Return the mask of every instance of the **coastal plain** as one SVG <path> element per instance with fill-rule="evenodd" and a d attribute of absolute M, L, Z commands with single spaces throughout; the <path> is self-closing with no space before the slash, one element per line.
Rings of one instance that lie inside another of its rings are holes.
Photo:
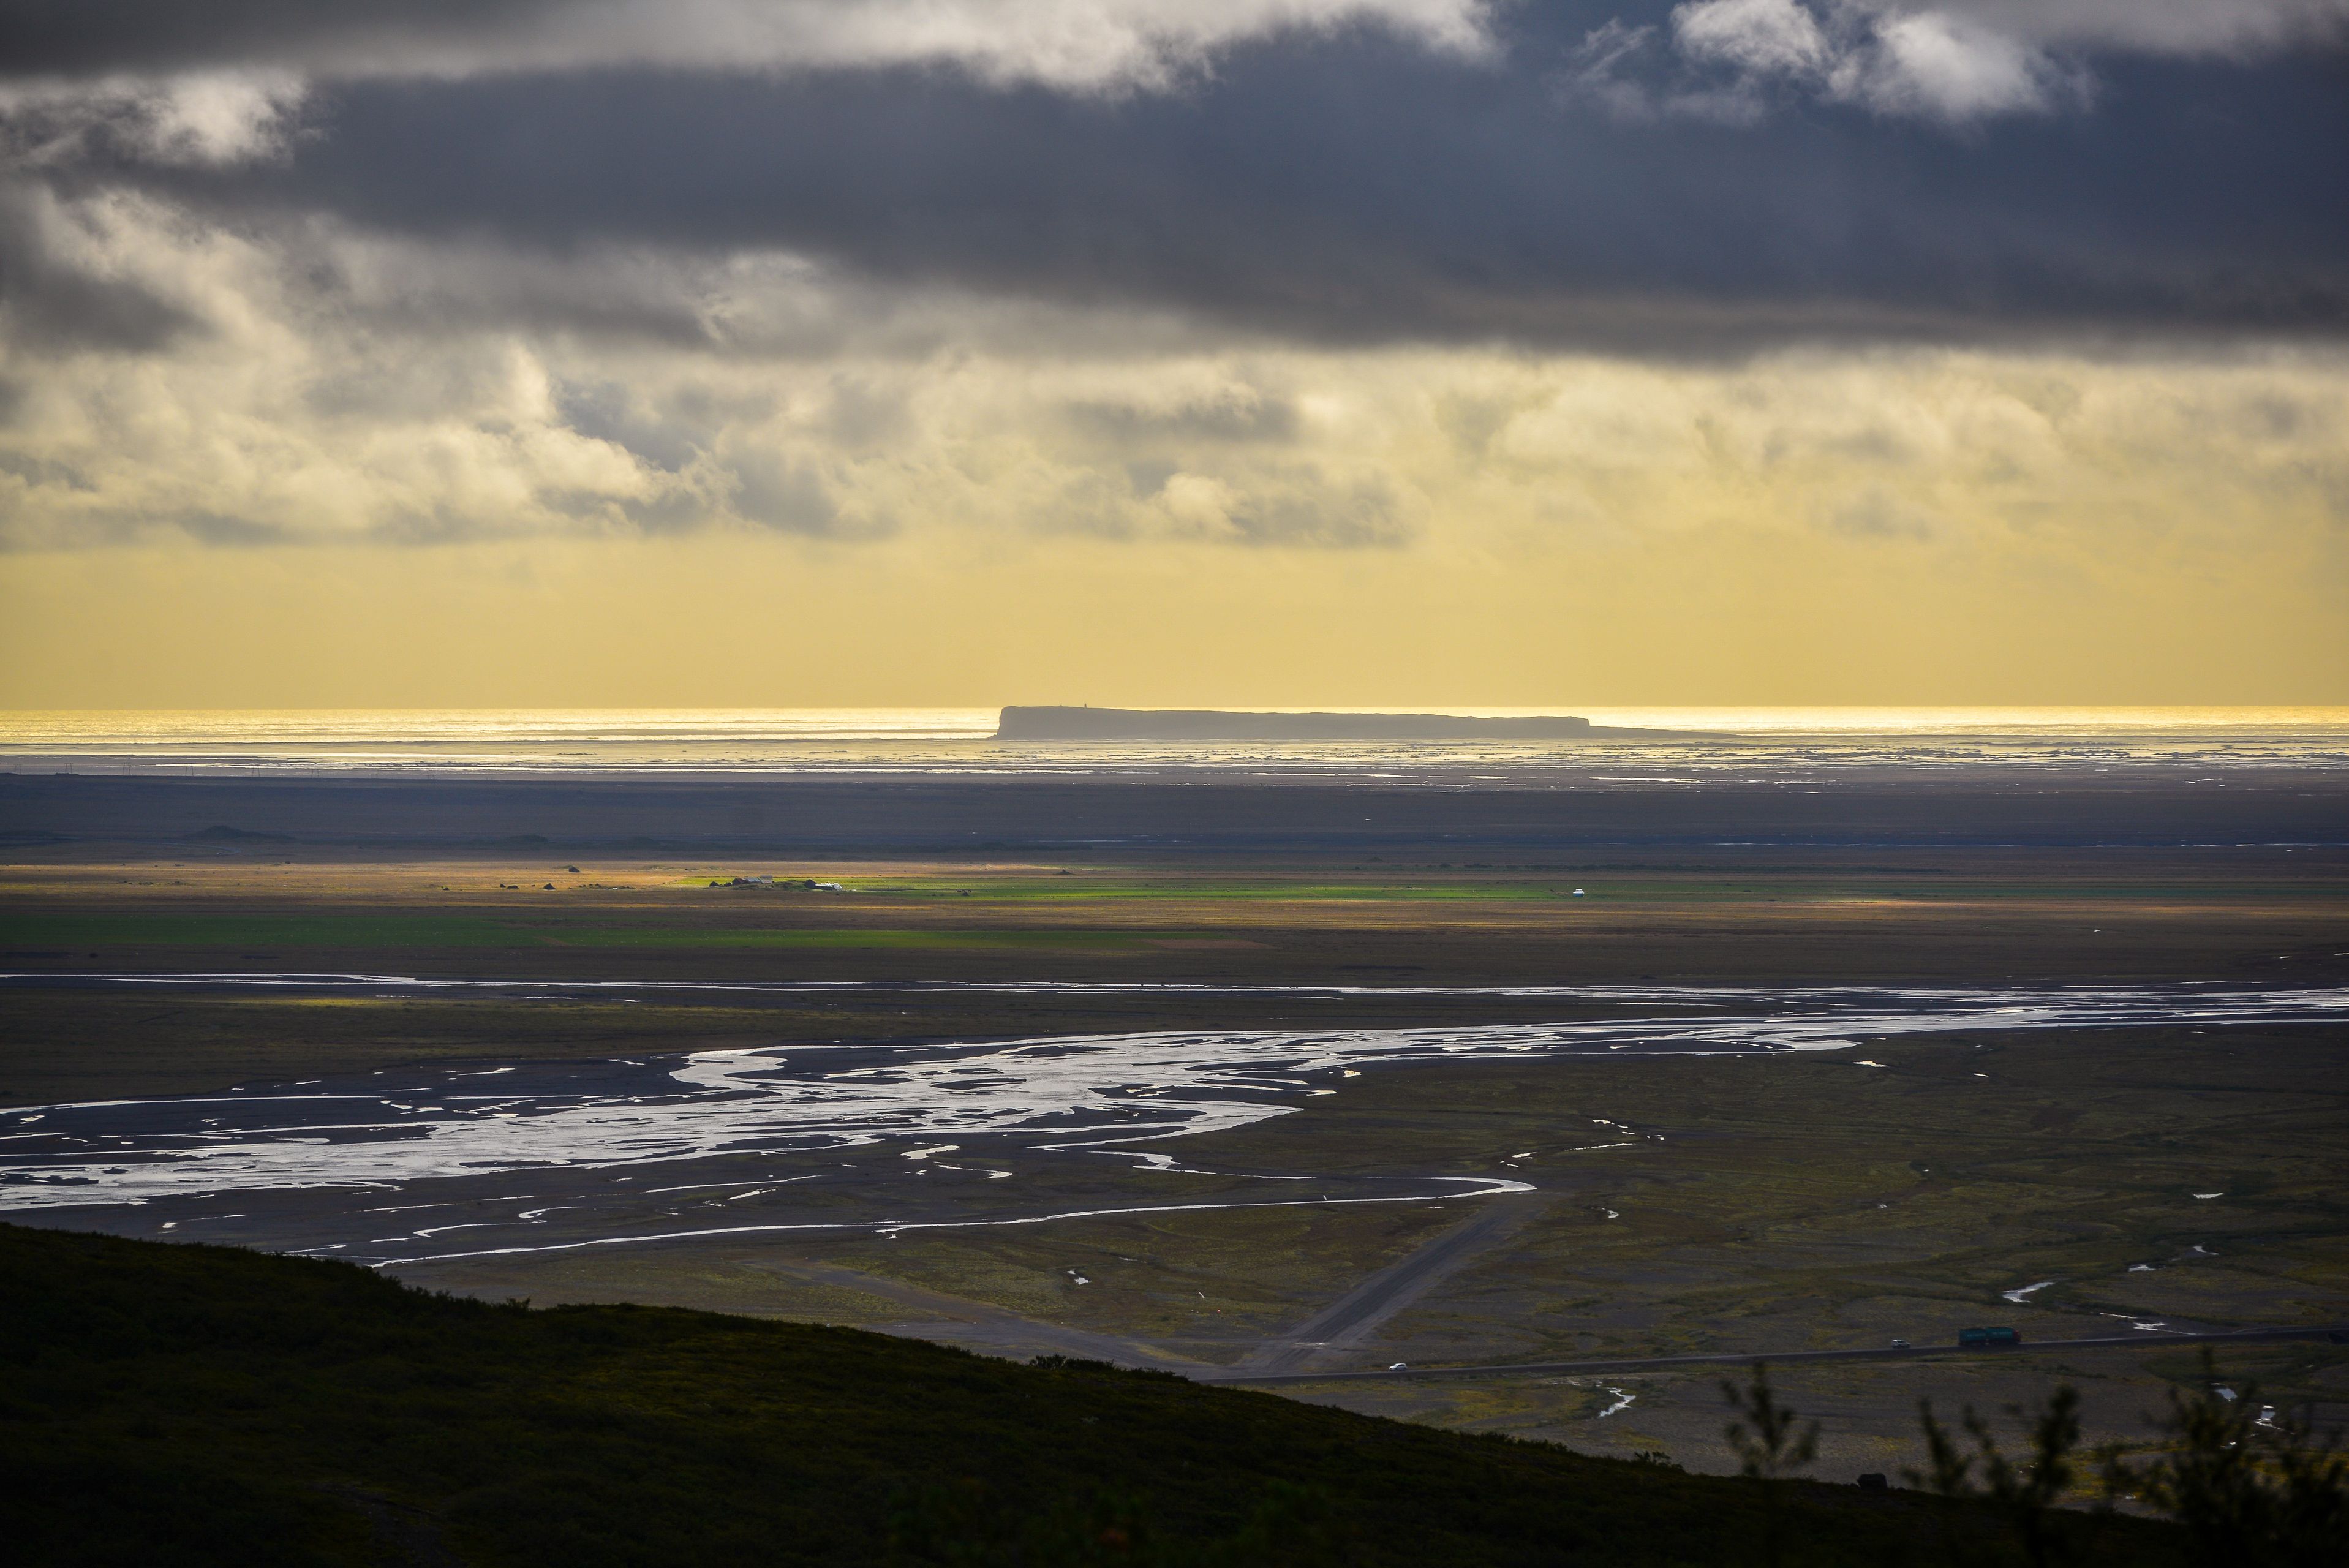
<path fill-rule="evenodd" d="M 316 791 L 266 817 L 209 799 L 64 830 L 27 807 L 0 876 L 0 1102 L 23 1108 L 440 1067 L 679 1058 L 692 1052 L 1017 1040 L 1174 1029 L 1273 1031 L 1558 1022 L 1603 1013 L 1605 1000 L 1508 994 L 1507 987 L 2072 987 L 2197 982 L 2311 990 L 2349 984 L 2349 852 L 2321 830 L 2343 815 L 2329 785 L 2251 780 L 2221 805 L 2211 789 L 2109 789 L 2101 808 L 1980 789 L 1961 812 L 1931 789 L 1839 801 L 1877 841 L 1822 831 L 1738 840 L 1716 791 L 1577 808 L 1475 797 L 1429 826 L 1335 843 L 1080 845 L 1040 830 L 988 851 L 842 846 L 817 828 L 630 847 L 622 832 L 408 836 L 386 820 L 331 834 Z M 885 1329 L 1004 1355 L 1068 1354 L 1223 1378 L 1881 1346 L 2000 1321 L 2036 1341 L 2141 1333 L 2144 1344 L 2092 1352 L 1785 1366 L 1779 1376 L 1806 1410 L 1832 1418 L 1824 1473 L 1914 1462 L 1914 1406 L 2025 1402 L 2062 1377 L 2084 1384 L 2097 1434 L 2139 1438 L 2192 1358 L 2164 1335 L 2349 1321 L 2342 1191 L 2349 1191 L 2349 1032 L 2333 1024 L 1937 1033 L 1818 1054 L 1413 1063 L 1353 1073 L 1253 1124 L 1163 1143 L 1186 1170 L 1030 1152 L 1017 1137 L 965 1140 L 959 1174 L 885 1142 L 861 1166 L 722 1212 L 723 1194 L 666 1210 L 679 1233 L 736 1216 L 790 1222 L 887 1201 L 907 1215 L 1125 1210 L 1042 1223 L 816 1235 L 725 1235 L 393 1264 L 400 1279 L 495 1300 L 649 1303 Z M 1278 1384 L 1315 1402 L 1721 1470 L 1719 1366 Z M 2349 1352 L 2319 1341 L 2230 1349 L 2230 1365 L 2323 1418 L 2349 1415 Z M 1501 1198 L 1361 1201 L 1439 1176 L 1525 1184 Z M 189 976 L 355 975 L 415 982 L 219 986 Z M 1216 1206 L 1321 1179 L 1329 1205 Z M 747 1159 L 693 1175 L 743 1187 L 787 1167 Z M 80 1229 L 94 1210 L 11 1216 Z M 1682 829 L 1624 841 L 1629 817 Z M 93 1227 L 149 1234 L 135 1209 Z M 1541 833 L 1489 830 L 1549 812 Z M 1834 793 L 1799 809 L 1832 823 Z"/>
<path fill-rule="evenodd" d="M 1394 994 L 1319 996 L 654 992 L 601 1000 L 593 993 L 345 995 L 16 988 L 0 1012 L 0 1104 L 200 1089 L 235 1081 L 422 1060 L 693 1049 L 797 1039 L 877 1040 L 1153 1028 L 1547 1019 L 1555 999 L 1421 996 L 1408 987 L 1613 985 L 2091 984 L 2172 978 L 2324 985 L 2349 976 L 2349 855 L 2317 849 L 1817 850 L 1585 851 L 1571 861 L 1501 862 L 1405 857 L 1172 855 L 940 861 L 746 854 L 693 859 L 438 854 L 414 861 L 301 846 L 230 850 L 181 843 L 97 860 L 58 851 L 0 866 L 0 967 L 20 975 L 343 972 L 539 982 L 804 983 L 1036 980 L 1209 985 L 1340 986 Z M 713 884 L 759 875 L 840 882 L 845 892 Z"/>

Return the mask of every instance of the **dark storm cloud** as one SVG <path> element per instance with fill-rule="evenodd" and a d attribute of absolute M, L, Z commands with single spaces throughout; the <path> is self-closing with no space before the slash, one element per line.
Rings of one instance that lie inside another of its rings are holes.
<path fill-rule="evenodd" d="M 365 228 L 564 258 L 607 243 L 709 255 L 769 247 L 805 253 L 858 278 L 1097 306 L 1166 310 L 1235 330 L 1315 341 L 1484 340 L 1668 353 L 1732 350 L 1787 338 L 1973 338 L 2053 331 L 2336 332 L 2349 320 L 2349 204 L 2337 200 L 2339 153 L 2349 145 L 2349 76 L 2341 53 L 2312 46 L 2249 61 L 2107 55 L 2066 59 L 2095 81 L 2092 107 L 1949 125 L 1888 119 L 1858 107 L 1785 95 L 1745 124 L 1666 116 L 1632 123 L 1559 87 L 1592 29 L 1609 22 L 1669 28 L 1669 5 L 1511 10 L 1498 57 L 1452 58 L 1374 32 L 1288 39 L 1227 53 L 1212 78 L 1181 94 L 1091 98 L 913 68 L 754 76 L 611 69 L 441 80 L 345 81 L 312 107 L 311 133 L 277 162 L 226 170 L 86 162 L 57 176 L 68 182 L 143 181 L 240 218 L 328 212 Z M 75 33 L 57 6 L 42 38 L 61 62 Z M 276 11 L 252 0 L 223 22 L 231 37 Z M 425 5 L 374 16 L 445 16 Z"/>
<path fill-rule="evenodd" d="M 167 0 L 8 0 L 0 5 L 0 31 L 10 72 L 20 74 L 92 75 L 116 71 L 236 65 L 259 59 L 299 63 L 323 55 L 342 56 L 364 47 L 395 49 L 465 37 L 482 40 L 564 9 L 562 0 L 206 0 L 199 5 Z"/>

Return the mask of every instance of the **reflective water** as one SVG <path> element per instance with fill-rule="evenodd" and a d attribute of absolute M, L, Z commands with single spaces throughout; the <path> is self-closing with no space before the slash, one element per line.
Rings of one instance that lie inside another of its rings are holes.
<path fill-rule="evenodd" d="M 0 713 L 0 772 L 678 773 L 696 774 L 870 772 L 1050 776 L 1165 772 L 1370 781 L 1399 779 L 1465 785 L 1567 777 L 1600 785 L 1692 786 L 1723 777 L 1800 775 L 1857 769 L 2135 769 L 2192 770 L 2349 766 L 2349 708 L 1782 708 L 1607 707 L 1564 705 L 1549 709 L 1454 707 L 1441 710 L 1489 717 L 1568 710 L 1604 726 L 1713 733 L 1716 740 L 1160 743 L 995 742 L 995 708 L 41 712 Z"/>
<path fill-rule="evenodd" d="M 2210 1026 L 2349 1020 L 2349 989 L 2179 986 L 1848 988 L 1558 988 L 1550 993 L 1608 1015 L 1555 1023 L 1316 1030 L 1164 1031 L 944 1045 L 771 1047 L 704 1052 L 669 1062 L 636 1060 L 408 1071 L 217 1094 L 27 1108 L 0 1113 L 0 1210 L 125 1203 L 239 1191 L 398 1185 L 426 1180 L 571 1167 L 636 1170 L 719 1157 L 855 1148 L 885 1140 L 1013 1140 L 1029 1151 L 1096 1150 L 1233 1128 L 1282 1114 L 1375 1064 L 1543 1056 L 1838 1052 L 1898 1035 L 2189 1024 Z M 1637 1147 L 1638 1138 L 1609 1126 L 1573 1144 L 1578 1151 Z M 1446 994 L 1528 995 L 1527 987 L 1485 993 L 1461 986 Z"/>

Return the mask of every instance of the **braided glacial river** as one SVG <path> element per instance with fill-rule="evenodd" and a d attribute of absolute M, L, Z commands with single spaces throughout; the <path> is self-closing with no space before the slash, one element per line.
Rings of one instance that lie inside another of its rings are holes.
<path fill-rule="evenodd" d="M 709 1051 L 680 1057 L 409 1068 L 204 1094 L 16 1108 L 0 1113 L 0 1211 L 190 1211 L 227 1198 L 306 1193 L 305 1225 L 268 1238 L 357 1257 L 461 1256 L 435 1230 L 525 1230 L 553 1222 L 528 1204 L 560 1184 L 575 1226 L 601 1202 L 702 1188 L 742 1192 L 699 1201 L 686 1228 L 633 1222 L 626 1236 L 544 1241 L 561 1246 L 760 1230 L 887 1229 L 926 1223 L 893 1196 L 881 1212 L 782 1212 L 775 1205 L 821 1191 L 787 1185 L 860 1167 L 837 1156 L 861 1150 L 893 1174 L 938 1172 L 985 1196 L 985 1208 L 936 1223 L 1032 1223 L 1067 1214 L 1019 1212 L 1019 1176 L 1080 1157 L 1112 1154 L 1157 1171 L 1186 1171 L 1171 1150 L 1185 1136 L 1231 1129 L 1289 1112 L 1369 1070 L 1395 1064 L 1553 1057 L 1831 1053 L 1867 1068 L 1868 1045 L 1901 1036 L 2182 1026 L 2212 1028 L 2349 1021 L 2349 989 L 2205 985 L 2055 987 L 1247 987 L 998 982 L 917 985 L 900 990 L 1341 998 L 1356 1006 L 1381 995 L 1557 1002 L 1571 1021 L 1402 1027 L 1143 1032 L 956 1043 L 787 1047 Z M 460 989 L 549 994 L 878 990 L 874 985 L 435 981 L 393 975 L 62 976 L 67 984 L 387 994 Z M 1494 1177 L 1392 1177 L 1383 1191 L 1311 1179 L 1314 1193 L 1274 1191 L 1268 1202 L 1419 1202 L 1520 1190 L 1522 1182 Z M 503 1186 L 513 1213 L 489 1221 L 360 1237 L 401 1206 L 380 1195 L 473 1193 Z M 1013 1160 L 1012 1170 L 957 1164 L 992 1151 Z M 0 975 L 0 986 L 58 983 L 59 977 Z M 752 1210 L 705 1211 L 744 1199 L 763 1200 Z M 535 1250 L 481 1235 L 486 1250 Z M 1596 1150 L 1612 1147 L 1604 1129 L 1582 1140 Z"/>

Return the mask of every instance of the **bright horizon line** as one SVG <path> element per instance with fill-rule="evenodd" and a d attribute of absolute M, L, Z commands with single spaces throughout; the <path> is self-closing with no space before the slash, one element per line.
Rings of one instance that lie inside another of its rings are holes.
<path fill-rule="evenodd" d="M 1909 702 L 1563 702 L 1546 704 L 1506 704 L 1472 701 L 1417 701 L 1374 705 L 1340 703 L 963 702 L 911 703 L 625 704 L 559 703 L 18 706 L 0 707 L 0 718 L 73 714 L 170 715 L 231 714 L 388 714 L 629 713 L 645 714 L 926 713 L 995 713 L 1007 707 L 1096 707 L 1109 710 L 1277 713 L 1483 713 L 1527 715 L 1648 711 L 1900 713 L 1904 712 L 2122 713 L 2253 713 L 2349 715 L 2349 703 L 2203 702 L 2148 703 Z"/>
<path fill-rule="evenodd" d="M 0 748 L 102 741 L 108 729 L 148 732 L 144 738 L 263 739 L 266 731 L 295 731 L 276 738 L 330 738 L 333 731 L 414 727 L 487 731 L 599 727 L 692 729 L 698 726 L 790 727 L 794 718 L 812 730 L 845 732 L 858 717 L 881 729 L 904 729 L 904 738 L 968 738 L 992 729 L 1004 705 L 854 705 L 667 707 L 506 705 L 458 707 L 0 708 Z M 1436 704 L 1206 707 L 1203 705 L 1018 704 L 1145 712 L 1222 712 L 1262 714 L 1424 715 L 1469 717 L 1579 717 L 1617 727 L 1783 730 L 2030 727 L 2138 725 L 2154 728 L 2218 727 L 2349 727 L 2349 705 L 2212 704 L 1595 704 L 1520 705 Z M 109 738 L 124 744 L 141 738 L 134 733 Z M 941 729 L 968 731 L 965 736 L 936 734 Z"/>

